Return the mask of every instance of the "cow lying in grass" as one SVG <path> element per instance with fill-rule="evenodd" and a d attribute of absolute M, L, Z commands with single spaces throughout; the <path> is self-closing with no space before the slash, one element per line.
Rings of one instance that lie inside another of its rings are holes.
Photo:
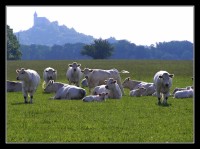
<path fill-rule="evenodd" d="M 106 97 L 108 94 L 109 93 L 104 93 L 103 91 L 103 93 L 96 95 L 90 95 L 83 98 L 82 101 L 86 102 L 97 101 L 105 101 Z"/>
<path fill-rule="evenodd" d="M 130 89 L 130 91 L 136 89 L 138 89 L 138 87 L 142 87 L 146 89 L 143 93 L 142 91 L 142 96 L 150 96 L 156 91 L 155 88 L 154 84 L 152 83 L 141 81 L 135 80 L 131 80 L 129 76 L 128 78 L 125 79 L 122 84 L 123 87 L 126 88 Z"/>
<path fill-rule="evenodd" d="M 146 89 L 143 87 L 138 87 L 138 88 L 130 91 L 129 95 L 132 96 L 138 97 L 143 96 L 144 92 L 146 92 Z"/>
<path fill-rule="evenodd" d="M 6 88 L 7 88 L 7 92 L 17 92 L 22 91 L 22 82 L 15 81 L 11 81 L 7 80 L 6 83 L 7 83 Z"/>
<path fill-rule="evenodd" d="M 85 89 L 84 89 L 80 87 L 78 87 L 74 85 L 70 85 L 57 82 L 55 82 L 52 80 L 50 80 L 47 85 L 45 89 L 43 89 L 47 92 L 52 92 L 52 91 L 56 92 L 55 96 L 49 99 L 82 99 L 86 94 L 86 93 Z"/>
<path fill-rule="evenodd" d="M 174 97 L 175 98 L 192 98 L 194 93 L 194 92 L 193 88 L 189 87 L 184 90 L 180 90 L 175 92 Z"/>
<path fill-rule="evenodd" d="M 107 80 L 105 80 L 106 86 L 104 87 L 110 91 L 108 95 L 108 98 L 115 99 L 121 99 L 122 97 L 122 93 L 120 88 L 117 82 L 117 80 L 112 79 L 114 78 L 110 78 Z"/>

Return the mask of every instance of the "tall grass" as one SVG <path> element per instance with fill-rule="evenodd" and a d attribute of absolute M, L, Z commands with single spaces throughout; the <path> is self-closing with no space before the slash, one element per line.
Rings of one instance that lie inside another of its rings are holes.
<path fill-rule="evenodd" d="M 6 94 L 6 142 L 13 143 L 39 142 L 44 143 L 54 142 L 69 143 L 73 142 L 78 143 L 88 142 L 95 143 L 118 142 L 127 143 L 180 143 L 184 142 L 189 143 L 194 143 L 194 102 L 193 98 L 183 99 L 173 99 L 171 96 L 168 100 L 168 106 L 159 106 L 157 103 L 157 98 L 152 96 L 144 97 L 129 97 L 129 90 L 125 89 L 125 94 L 121 100 L 109 99 L 105 102 L 96 102 L 86 103 L 79 100 L 51 100 L 48 98 L 53 96 L 53 93 L 49 94 L 43 92 L 42 86 L 43 80 L 43 70 L 47 67 L 54 67 L 58 72 L 58 81 L 64 82 L 68 83 L 66 76 L 66 72 L 69 63 L 74 61 L 7 61 L 7 80 L 16 80 L 16 74 L 15 70 L 22 67 L 36 70 L 41 77 L 41 82 L 34 96 L 33 104 L 24 104 L 23 96 L 21 92 L 10 92 Z M 82 69 L 86 67 L 93 68 L 99 68 L 106 69 L 115 68 L 119 70 L 127 70 L 131 74 L 121 74 L 122 80 L 129 76 L 133 79 L 152 82 L 154 74 L 159 70 L 165 70 L 176 75 L 173 79 L 173 85 L 171 91 L 176 87 L 185 87 L 193 84 L 191 78 L 193 75 L 193 61 L 171 61 L 143 60 L 83 60 L 76 61 L 81 64 Z M 88 88 L 86 88 L 87 93 L 88 95 Z"/>

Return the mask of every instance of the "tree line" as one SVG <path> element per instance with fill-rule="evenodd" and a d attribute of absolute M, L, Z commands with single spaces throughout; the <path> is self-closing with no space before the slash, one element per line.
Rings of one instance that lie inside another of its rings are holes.
<path fill-rule="evenodd" d="M 193 43 L 186 41 L 181 41 L 159 42 L 154 45 L 147 46 L 141 45 L 137 45 L 126 40 L 120 40 L 114 43 L 110 43 L 106 40 L 101 39 L 95 39 L 93 43 L 89 44 L 79 43 L 75 43 L 73 44 L 67 43 L 63 45 L 55 45 L 51 46 L 31 44 L 32 45 L 19 45 L 19 44 L 15 35 L 13 35 L 12 28 L 11 30 L 8 25 L 7 30 L 7 59 L 10 60 L 18 59 L 27 60 L 59 60 L 90 59 L 146 59 L 181 60 L 193 60 Z"/>

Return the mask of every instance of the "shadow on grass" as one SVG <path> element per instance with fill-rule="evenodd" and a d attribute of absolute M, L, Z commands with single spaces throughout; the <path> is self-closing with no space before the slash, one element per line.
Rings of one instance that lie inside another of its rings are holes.
<path fill-rule="evenodd" d="M 11 103 L 11 105 L 16 105 L 29 104 L 34 104 L 29 102 L 28 103 L 22 102 L 18 102 L 16 103 Z"/>
<path fill-rule="evenodd" d="M 168 107 L 172 105 L 167 103 L 166 104 L 160 103 L 156 103 L 156 105 L 163 107 Z"/>

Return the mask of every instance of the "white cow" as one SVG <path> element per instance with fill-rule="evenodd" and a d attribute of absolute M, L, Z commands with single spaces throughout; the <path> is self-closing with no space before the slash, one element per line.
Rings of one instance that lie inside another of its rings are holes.
<path fill-rule="evenodd" d="M 192 98 L 194 93 L 194 90 L 192 88 L 188 89 L 179 91 L 176 91 L 174 95 L 174 98 Z"/>
<path fill-rule="evenodd" d="M 67 65 L 69 66 L 67 71 L 66 74 L 67 79 L 69 82 L 69 84 L 74 84 L 79 87 L 80 85 L 80 81 L 83 75 L 80 68 L 81 64 L 77 64 L 77 62 L 72 62 L 74 63 Z"/>
<path fill-rule="evenodd" d="M 28 103 L 28 92 L 30 95 L 30 103 L 32 103 L 34 93 L 35 93 L 38 86 L 40 82 L 40 77 L 38 73 L 34 70 L 21 68 L 16 70 L 17 74 L 17 78 L 16 79 L 21 81 L 22 83 L 22 90 L 24 97 L 25 103 Z"/>
<path fill-rule="evenodd" d="M 106 83 L 104 81 L 110 78 L 116 79 L 118 83 L 122 93 L 124 94 L 124 92 L 123 88 L 121 84 L 121 78 L 119 73 L 121 73 L 116 69 L 105 70 L 101 69 L 92 69 L 86 68 L 83 70 L 81 70 L 83 73 L 88 82 L 89 92 L 90 93 L 91 93 L 91 89 L 99 85 L 102 85 Z"/>
<path fill-rule="evenodd" d="M 122 86 L 125 88 L 127 88 L 131 90 L 136 89 L 139 87 L 139 83 L 140 84 L 144 81 L 131 80 L 131 78 L 129 77 L 127 78 L 123 81 Z"/>
<path fill-rule="evenodd" d="M 46 85 L 49 81 L 49 80 L 53 80 L 56 81 L 57 77 L 57 70 L 53 69 L 55 68 L 48 67 L 44 69 L 43 74 L 43 78 L 44 80 L 43 85 L 43 89 L 45 84 Z"/>
<path fill-rule="evenodd" d="M 44 87 L 44 92 L 50 93 L 54 92 L 55 94 L 61 87 L 69 85 L 70 84 L 67 84 L 59 82 L 55 82 L 54 80 L 50 80 L 47 84 L 45 88 Z"/>
<path fill-rule="evenodd" d="M 156 93 L 158 100 L 158 104 L 162 103 L 161 102 L 160 99 L 161 101 L 161 94 L 162 94 L 164 99 L 163 100 L 163 104 L 167 104 L 167 100 L 170 95 L 170 89 L 172 85 L 172 79 L 174 76 L 174 74 L 170 74 L 166 71 L 161 71 L 163 70 L 159 71 L 154 75 L 153 81 L 154 79 L 154 84 L 156 89 Z"/>
<path fill-rule="evenodd" d="M 131 80 L 129 76 L 128 78 L 125 79 L 122 84 L 123 87 L 126 88 L 130 89 L 130 91 L 136 89 L 138 89 L 138 87 L 144 87 L 146 89 L 145 92 L 141 93 L 144 94 L 141 96 L 151 96 L 155 91 L 155 87 L 153 83 L 146 82 L 142 81 L 135 80 Z"/>
<path fill-rule="evenodd" d="M 7 86 L 7 92 L 17 92 L 22 91 L 22 82 L 15 81 L 11 81 L 7 80 L 6 83 L 7 83 L 6 88 Z"/>
<path fill-rule="evenodd" d="M 86 78 L 82 79 L 81 83 L 81 87 L 84 87 L 82 88 L 87 87 L 88 87 L 88 82 Z"/>
<path fill-rule="evenodd" d="M 49 92 L 49 91 L 53 92 L 52 91 L 56 92 L 55 96 L 50 99 L 82 99 L 86 94 L 86 93 L 85 89 L 78 87 L 74 85 L 70 85 L 57 82 L 56 83 L 52 80 L 51 82 L 50 80 L 45 89 L 45 91 Z"/>
<path fill-rule="evenodd" d="M 93 89 L 92 94 L 93 95 L 98 95 L 104 93 L 108 93 L 105 98 L 107 99 L 110 92 L 110 90 L 106 89 L 106 85 L 99 85 L 101 86 L 97 86 Z"/>
<path fill-rule="evenodd" d="M 109 92 L 108 97 L 108 98 L 115 99 L 121 99 L 122 97 L 122 93 L 120 88 L 117 82 L 117 80 L 112 79 L 114 78 L 110 78 L 107 80 L 105 80 L 106 85 L 105 88 L 111 91 Z"/>
<path fill-rule="evenodd" d="M 173 92 L 172 94 L 174 95 L 177 91 L 187 90 L 191 88 L 193 89 L 193 86 L 188 86 L 184 88 L 180 88 L 176 87 Z"/>
<path fill-rule="evenodd" d="M 133 96 L 138 97 L 143 96 L 144 92 L 146 92 L 146 89 L 143 87 L 138 87 L 138 88 L 130 91 L 129 94 L 131 96 Z"/>
<path fill-rule="evenodd" d="M 108 94 L 109 93 L 100 93 L 102 94 L 94 95 L 90 95 L 83 98 L 82 101 L 86 102 L 97 101 L 105 101 L 106 97 Z"/>

